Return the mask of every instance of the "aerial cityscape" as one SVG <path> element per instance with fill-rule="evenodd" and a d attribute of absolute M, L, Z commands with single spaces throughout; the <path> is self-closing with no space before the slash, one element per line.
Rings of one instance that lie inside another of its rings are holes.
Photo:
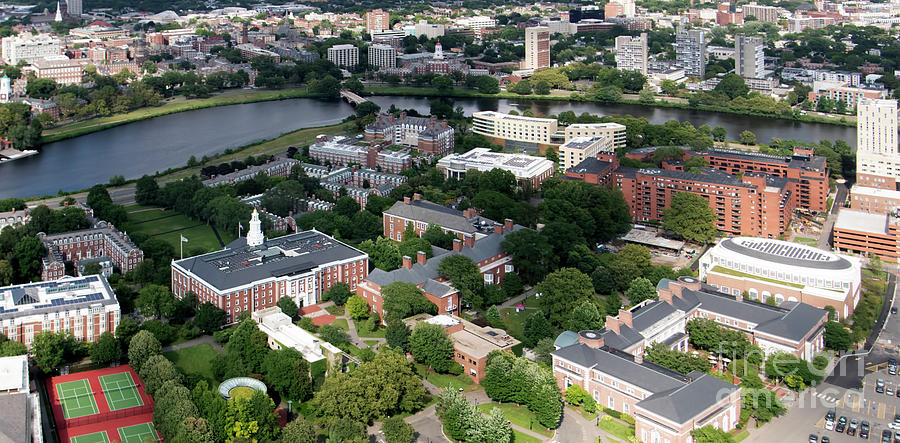
<path fill-rule="evenodd" d="M 900 0 L 623 0 L 557 2 L 481 1 L 16 0 L 0 7 L 0 443 L 123 443 L 724 443 L 900 441 L 900 305 L 895 305 L 900 264 Z"/>

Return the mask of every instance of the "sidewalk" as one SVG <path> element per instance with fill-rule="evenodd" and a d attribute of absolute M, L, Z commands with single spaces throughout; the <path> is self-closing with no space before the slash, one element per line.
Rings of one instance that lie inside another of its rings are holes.
<path fill-rule="evenodd" d="M 216 342 L 212 336 L 206 335 L 178 344 L 167 346 L 162 348 L 163 352 L 175 351 L 202 344 L 210 344 L 219 354 L 225 354 L 225 350 Z"/>

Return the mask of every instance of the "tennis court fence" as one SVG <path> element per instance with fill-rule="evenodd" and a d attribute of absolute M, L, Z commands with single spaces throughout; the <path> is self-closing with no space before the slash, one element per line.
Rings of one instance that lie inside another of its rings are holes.
<path fill-rule="evenodd" d="M 81 426 L 111 420 L 149 413 L 153 412 L 153 404 L 144 404 L 144 405 L 136 407 L 113 411 L 103 412 L 97 414 L 66 420 L 64 420 L 61 427 L 65 428 Z"/>

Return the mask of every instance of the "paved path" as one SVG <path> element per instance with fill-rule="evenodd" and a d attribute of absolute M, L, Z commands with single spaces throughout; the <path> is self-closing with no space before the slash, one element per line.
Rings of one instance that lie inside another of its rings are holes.
<path fill-rule="evenodd" d="M 524 303 L 524 300 L 528 297 L 534 294 L 535 292 L 534 288 L 529 288 L 522 294 L 516 297 L 511 298 L 502 303 L 497 309 L 509 308 L 513 308 L 516 304 L 520 303 Z M 527 310 L 531 308 L 526 307 Z"/>
<path fill-rule="evenodd" d="M 386 338 L 366 337 L 360 336 L 356 327 L 355 322 L 352 318 L 345 313 L 345 315 L 337 316 L 335 318 L 342 318 L 346 320 L 348 324 L 348 331 L 346 331 L 351 343 L 358 347 L 363 348 L 370 347 L 365 341 L 378 341 L 372 348 L 373 350 L 379 346 L 387 343 Z M 324 304 L 319 306 L 325 306 Z"/>
<path fill-rule="evenodd" d="M 828 213 L 820 236 L 818 240 L 818 247 L 821 249 L 831 251 L 832 249 L 833 227 L 842 205 L 847 198 L 848 190 L 844 184 L 837 184 L 836 189 L 835 197 L 831 208 L 827 208 Z"/>
<path fill-rule="evenodd" d="M 489 403 L 493 401 L 487 395 L 484 390 L 478 390 L 465 393 L 465 397 L 471 402 L 477 405 L 485 403 Z M 511 427 L 515 430 L 524 434 L 542 441 L 550 442 L 551 441 L 559 441 L 555 439 L 557 436 L 555 433 L 554 437 L 547 437 L 523 427 L 512 423 L 510 423 Z M 484 413 L 482 414 L 487 417 L 489 415 Z M 567 440 L 567 442 L 571 440 Z"/>
<path fill-rule="evenodd" d="M 163 352 L 174 351 L 183 349 L 202 344 L 210 344 L 215 350 L 221 354 L 225 354 L 225 350 L 216 342 L 212 336 L 205 335 L 179 344 L 167 346 L 161 349 Z"/>

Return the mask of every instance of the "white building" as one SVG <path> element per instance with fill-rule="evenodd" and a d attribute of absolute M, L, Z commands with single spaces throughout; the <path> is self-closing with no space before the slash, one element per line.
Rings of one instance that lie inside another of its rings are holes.
<path fill-rule="evenodd" d="M 754 17 L 760 22 L 776 23 L 778 20 L 778 8 L 773 6 L 759 5 L 754 2 L 742 6 L 743 15 L 745 19 L 750 16 Z"/>
<path fill-rule="evenodd" d="M 861 98 L 857 107 L 857 173 L 885 177 L 893 177 L 900 180 L 900 151 L 898 151 L 898 105 L 896 100 L 884 99 L 869 99 Z"/>
<path fill-rule="evenodd" d="M 4 62 L 10 65 L 15 65 L 22 61 L 30 63 L 35 60 L 50 56 L 57 56 L 61 54 L 61 49 L 60 40 L 48 34 L 43 34 L 33 35 L 28 33 L 24 33 L 18 36 L 13 36 L 2 38 L 2 55 Z"/>
<path fill-rule="evenodd" d="M 523 69 L 531 69 L 535 70 L 549 68 L 550 64 L 550 32 L 549 28 L 541 26 L 531 27 L 525 29 L 525 57 Z"/>
<path fill-rule="evenodd" d="M 359 64 L 359 49 L 355 45 L 349 44 L 343 44 L 330 47 L 327 51 L 327 59 L 337 66 L 344 67 L 352 67 Z"/>
<path fill-rule="evenodd" d="M 560 165 L 564 172 L 572 167 L 579 164 L 583 159 L 594 157 L 599 153 L 615 154 L 611 137 L 574 137 L 559 147 L 559 153 Z"/>
<path fill-rule="evenodd" d="M 611 139 L 612 149 L 624 148 L 626 141 L 626 126 L 616 123 L 576 123 L 565 127 L 564 132 L 566 142 L 578 137 L 605 137 Z"/>
<path fill-rule="evenodd" d="M 82 82 L 83 68 L 82 64 L 63 55 L 58 55 L 34 60 L 31 66 L 25 68 L 34 72 L 37 78 L 52 79 L 58 84 L 62 85 L 79 84 Z"/>
<path fill-rule="evenodd" d="M 618 70 L 623 70 L 640 71 L 645 77 L 648 73 L 648 38 L 647 33 L 641 33 L 639 37 L 623 36 L 616 37 L 615 42 L 616 51 L 615 58 Z"/>
<path fill-rule="evenodd" d="M 487 136 L 499 139 L 531 143 L 550 143 L 550 138 L 557 132 L 558 124 L 557 119 L 518 116 L 491 111 L 479 111 L 473 113 L 473 132 Z"/>
<path fill-rule="evenodd" d="M 368 64 L 380 68 L 395 68 L 397 57 L 396 49 L 391 46 L 383 44 L 374 44 L 368 47 Z"/>
<path fill-rule="evenodd" d="M 493 18 L 485 16 L 475 16 L 473 17 L 465 17 L 457 20 L 456 23 L 458 26 L 471 28 L 477 38 L 481 38 L 483 28 L 492 28 L 497 26 L 497 21 Z"/>
<path fill-rule="evenodd" d="M 28 355 L 19 355 L 0 358 L 0 408 L 3 412 L 0 416 L 0 441 L 19 443 L 39 442 L 43 441 L 43 433 L 40 401 L 38 392 L 32 393 L 30 389 Z"/>
<path fill-rule="evenodd" d="M 0 288 L 0 332 L 11 340 L 20 342 L 30 347 L 35 335 L 43 331 L 62 332 L 72 332 L 76 340 L 93 342 L 104 332 L 114 332 L 119 323 L 120 315 L 119 303 L 105 278 L 95 275 L 80 278 L 68 277 L 54 281 L 24 284 Z"/>
<path fill-rule="evenodd" d="M 312 363 L 328 359 L 330 360 L 341 355 L 342 351 L 335 346 L 317 337 L 311 333 L 295 325 L 289 316 L 282 312 L 280 307 L 274 306 L 251 313 L 251 318 L 256 322 L 259 329 L 267 335 L 270 348 L 274 349 L 291 348 L 299 351 L 307 362 Z"/>
<path fill-rule="evenodd" d="M 539 187 L 542 181 L 552 176 L 554 171 L 554 163 L 542 157 L 537 157 L 521 154 L 515 154 L 491 152 L 489 148 L 475 148 L 464 154 L 451 154 L 438 161 L 437 168 L 444 173 L 445 177 L 453 177 L 461 180 L 468 170 L 478 170 L 484 172 L 494 169 L 501 169 L 513 173 L 519 182 L 530 181 L 535 188 Z"/>
<path fill-rule="evenodd" d="M 703 78 L 705 74 L 706 62 L 706 52 L 705 31 L 701 29 L 686 29 L 680 26 L 676 31 L 676 41 L 675 45 L 676 55 L 676 63 L 679 67 L 684 68 L 686 75 L 699 78 Z"/>
<path fill-rule="evenodd" d="M 81 16 L 83 11 L 82 10 L 82 0 L 66 0 L 67 8 L 67 13 L 68 15 L 76 18 Z"/>
<path fill-rule="evenodd" d="M 764 43 L 762 37 L 738 36 L 735 40 L 735 70 L 737 74 L 744 78 L 749 78 L 758 79 L 764 77 Z"/>
<path fill-rule="evenodd" d="M 728 294 L 735 295 L 748 294 L 749 299 L 764 302 L 774 296 L 776 303 L 791 302 L 801 302 L 821 308 L 833 305 L 841 319 L 851 314 L 859 300 L 861 280 L 861 266 L 858 258 L 836 254 L 813 247 L 779 240 L 747 237 L 724 238 L 699 259 L 699 271 L 700 279 Z"/>
<path fill-rule="evenodd" d="M 422 35 L 426 35 L 426 38 L 431 39 L 443 36 L 445 33 L 445 26 L 442 24 L 430 24 L 424 20 L 420 20 L 415 26 L 415 36 L 418 37 Z"/>

